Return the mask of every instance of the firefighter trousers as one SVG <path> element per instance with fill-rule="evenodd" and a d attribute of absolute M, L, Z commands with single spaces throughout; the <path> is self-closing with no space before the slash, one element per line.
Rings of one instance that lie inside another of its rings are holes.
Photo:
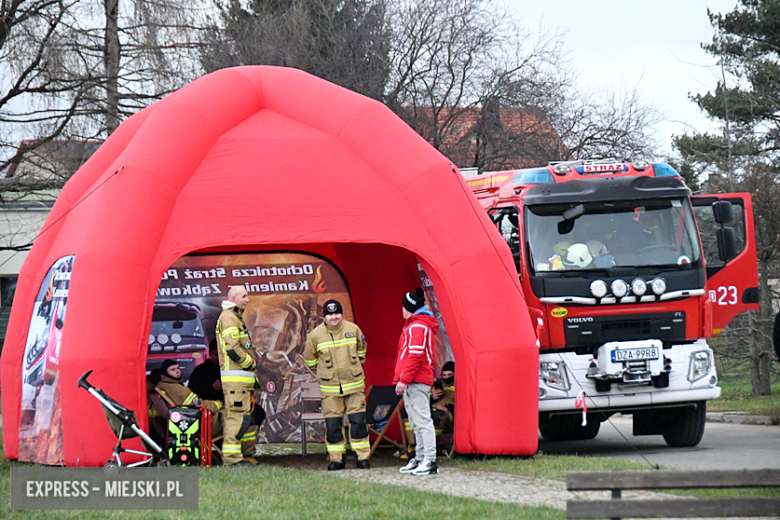
<path fill-rule="evenodd" d="M 245 458 L 254 456 L 256 451 L 257 427 L 253 423 L 251 412 L 251 400 L 254 392 L 253 387 L 242 384 L 230 383 L 223 383 L 223 390 L 225 397 L 224 420 L 222 454 L 224 465 L 236 464 Z"/>
<path fill-rule="evenodd" d="M 326 438 L 326 446 L 331 461 L 341 461 L 346 453 L 346 440 L 343 423 L 345 413 L 349 423 L 350 445 L 361 461 L 369 458 L 370 448 L 369 437 L 365 419 L 366 411 L 365 393 L 362 391 L 347 395 L 322 395 L 322 407 L 327 429 Z"/>
<path fill-rule="evenodd" d="M 401 407 L 400 413 L 402 420 L 402 425 L 405 433 L 408 449 L 407 447 L 407 451 L 411 451 L 415 450 L 416 442 L 413 428 L 411 423 L 409 420 L 405 407 Z"/>

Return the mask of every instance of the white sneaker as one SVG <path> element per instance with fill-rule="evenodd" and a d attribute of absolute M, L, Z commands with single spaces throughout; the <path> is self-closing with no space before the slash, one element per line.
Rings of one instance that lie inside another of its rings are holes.
<path fill-rule="evenodd" d="M 435 461 L 423 460 L 425 461 L 420 462 L 415 469 L 411 471 L 413 475 L 423 475 L 438 474 L 438 467 Z"/>
<path fill-rule="evenodd" d="M 411 473 L 417 468 L 420 463 L 418 460 L 413 458 L 403 467 L 399 469 L 400 473 L 405 474 Z"/>

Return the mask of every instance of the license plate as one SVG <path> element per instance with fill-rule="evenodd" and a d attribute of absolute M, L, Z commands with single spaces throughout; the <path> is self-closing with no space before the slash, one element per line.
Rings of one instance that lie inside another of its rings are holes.
<path fill-rule="evenodd" d="M 637 360 L 659 359 L 658 347 L 649 347 L 647 348 L 612 350 L 611 353 L 611 358 L 612 362 L 630 361 Z"/>

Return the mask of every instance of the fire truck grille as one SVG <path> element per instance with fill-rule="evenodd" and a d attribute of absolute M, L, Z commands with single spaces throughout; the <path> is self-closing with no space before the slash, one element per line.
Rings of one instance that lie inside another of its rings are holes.
<path fill-rule="evenodd" d="M 624 339 L 627 335 L 634 336 L 640 335 L 643 336 L 649 335 L 652 329 L 650 321 L 646 320 L 639 320 L 635 321 L 631 321 L 608 323 L 602 324 L 602 339 L 605 341 L 619 341 Z"/>
<path fill-rule="evenodd" d="M 650 339 L 657 339 L 665 342 L 684 341 L 686 330 L 686 317 L 684 312 L 677 311 L 673 312 L 640 314 L 613 316 L 584 316 L 565 318 L 563 322 L 566 348 L 589 347 L 596 347 L 611 341 L 632 341 Z"/>

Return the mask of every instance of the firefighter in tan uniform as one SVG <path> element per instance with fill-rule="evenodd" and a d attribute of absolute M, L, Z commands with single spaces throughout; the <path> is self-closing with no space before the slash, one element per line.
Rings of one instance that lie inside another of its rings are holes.
<path fill-rule="evenodd" d="M 323 307 L 324 323 L 319 325 L 308 335 L 304 355 L 305 363 L 311 370 L 316 372 L 322 397 L 322 406 L 326 424 L 326 444 L 330 461 L 328 471 L 344 469 L 347 442 L 344 434 L 343 419 L 345 412 L 349 422 L 350 445 L 358 457 L 356 464 L 358 469 L 368 469 L 370 448 L 366 419 L 365 387 L 363 368 L 366 352 L 365 339 L 359 327 L 353 323 L 342 319 L 342 306 L 337 300 L 328 300 Z"/>
<path fill-rule="evenodd" d="M 442 435 L 452 436 L 454 425 L 454 398 L 455 394 L 454 381 L 454 361 L 449 361 L 443 364 L 441 371 L 440 379 L 434 382 L 434 387 L 432 391 L 432 412 L 431 414 L 435 429 L 437 440 L 441 440 L 442 444 L 450 444 L 449 438 L 445 439 Z"/>
<path fill-rule="evenodd" d="M 253 347 L 243 320 L 243 314 L 249 300 L 247 292 L 242 286 L 232 286 L 229 291 L 227 300 L 222 302 L 222 311 L 217 322 L 216 333 L 219 348 L 218 352 L 222 385 L 225 401 L 225 412 L 223 447 L 222 445 L 224 465 L 250 465 L 257 462 L 253 459 L 256 447 L 257 430 L 252 415 L 252 398 L 254 391 L 256 378 L 255 374 L 256 362 Z"/>
<path fill-rule="evenodd" d="M 221 402 L 209 400 L 202 400 L 187 387 L 181 383 L 182 374 L 179 365 L 173 360 L 166 360 L 162 365 L 160 379 L 156 386 L 157 390 L 170 402 L 175 406 L 201 405 L 212 413 L 211 424 L 211 430 L 213 438 L 221 435 L 223 430 L 222 426 L 221 413 L 223 406 Z"/>

